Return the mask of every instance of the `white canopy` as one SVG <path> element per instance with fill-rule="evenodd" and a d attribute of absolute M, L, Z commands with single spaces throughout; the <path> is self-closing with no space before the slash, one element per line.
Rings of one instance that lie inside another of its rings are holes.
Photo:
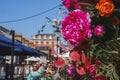
<path fill-rule="evenodd" d="M 40 58 L 36 57 L 38 58 L 34 57 L 30 57 L 24 60 L 27 61 L 40 61 Z"/>
<path fill-rule="evenodd" d="M 38 57 L 35 58 L 39 61 L 40 61 L 42 60 Z"/>

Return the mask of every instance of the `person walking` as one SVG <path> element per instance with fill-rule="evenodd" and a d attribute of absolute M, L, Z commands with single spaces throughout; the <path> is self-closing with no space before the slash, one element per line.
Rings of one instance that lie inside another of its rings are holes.
<path fill-rule="evenodd" d="M 33 66 L 33 68 L 31 72 L 30 72 L 27 78 L 27 80 L 43 80 L 45 79 L 40 77 L 42 73 L 37 70 L 39 69 L 36 65 L 35 63 Z"/>

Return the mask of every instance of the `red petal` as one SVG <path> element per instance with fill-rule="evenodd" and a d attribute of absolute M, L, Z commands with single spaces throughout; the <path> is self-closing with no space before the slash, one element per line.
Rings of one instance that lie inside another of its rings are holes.
<path fill-rule="evenodd" d="M 78 52 L 79 51 L 72 51 L 71 53 L 70 51 L 70 56 L 73 61 L 75 61 L 79 62 L 80 60 L 80 56 Z"/>
<path fill-rule="evenodd" d="M 90 60 L 89 56 L 85 56 L 85 53 L 83 51 L 81 55 L 82 57 L 82 62 L 85 66 L 85 67 L 87 70 L 90 64 Z"/>
<path fill-rule="evenodd" d="M 91 63 L 90 61 L 90 57 L 88 55 L 86 58 L 86 64 L 85 62 L 86 69 L 88 69 Z"/>
<path fill-rule="evenodd" d="M 84 68 L 83 67 L 80 67 L 76 68 L 77 73 L 80 75 L 85 75 L 86 73 Z"/>
<path fill-rule="evenodd" d="M 60 57 L 58 58 L 54 61 L 55 66 L 58 68 L 60 68 L 64 66 L 65 60 L 64 62 L 63 58 Z"/>
<path fill-rule="evenodd" d="M 83 51 L 81 55 L 82 59 L 82 63 L 86 64 L 84 63 L 86 63 L 86 59 L 85 54 Z"/>

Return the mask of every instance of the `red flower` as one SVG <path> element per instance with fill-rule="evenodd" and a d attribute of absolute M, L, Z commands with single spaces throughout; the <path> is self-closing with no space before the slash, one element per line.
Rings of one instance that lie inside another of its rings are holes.
<path fill-rule="evenodd" d="M 109 17 L 112 13 L 114 9 L 115 6 L 114 5 L 112 0 L 101 0 L 97 3 L 96 7 L 98 10 L 100 15 L 102 16 Z"/>
<path fill-rule="evenodd" d="M 57 68 L 60 68 L 64 66 L 65 62 L 63 59 L 64 58 L 59 57 L 55 59 L 54 63 Z"/>
<path fill-rule="evenodd" d="M 85 56 L 85 53 L 83 51 L 81 54 L 82 61 L 81 61 L 84 65 L 86 69 L 88 69 L 90 65 L 90 60 L 89 56 Z"/>
<path fill-rule="evenodd" d="M 88 56 L 85 56 L 84 52 L 82 52 L 80 56 L 81 57 L 80 61 L 81 59 L 81 64 L 79 65 L 78 63 L 77 66 L 76 70 L 79 75 L 85 75 L 88 70 L 88 69 L 90 65 L 90 60 Z"/>
<path fill-rule="evenodd" d="M 77 50 L 73 50 L 75 51 L 70 52 L 70 56 L 73 61 L 79 62 L 80 60 L 80 56 Z"/>

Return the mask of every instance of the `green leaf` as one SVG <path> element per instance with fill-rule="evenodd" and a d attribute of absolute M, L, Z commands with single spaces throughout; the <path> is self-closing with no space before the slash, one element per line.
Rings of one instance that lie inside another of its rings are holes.
<path fill-rule="evenodd" d="M 98 77 L 101 76 L 104 72 L 104 71 L 100 72 L 94 76 Z"/>

